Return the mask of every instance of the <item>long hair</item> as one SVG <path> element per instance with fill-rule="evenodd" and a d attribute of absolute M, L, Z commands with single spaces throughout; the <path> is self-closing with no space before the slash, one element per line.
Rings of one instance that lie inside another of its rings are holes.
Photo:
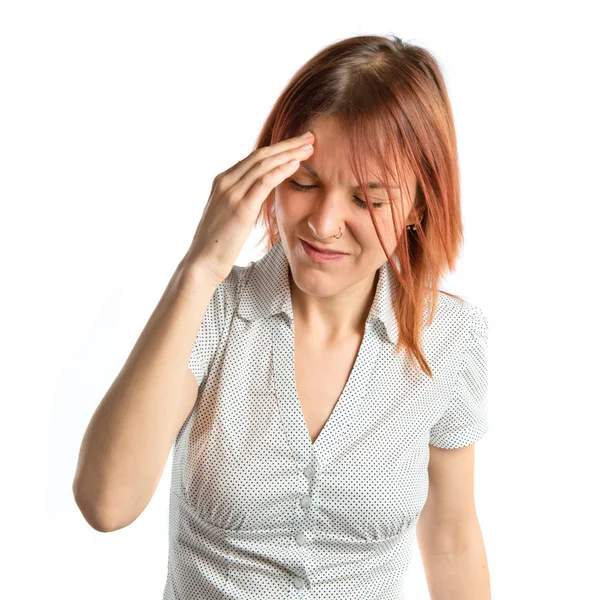
<path fill-rule="evenodd" d="M 405 172 L 407 165 L 417 178 L 417 193 L 409 216 L 419 217 L 414 231 L 406 228 L 402 214 L 398 216 L 392 202 L 392 218 L 397 244 L 394 249 L 383 249 L 400 285 L 394 307 L 399 333 L 396 354 L 405 346 L 412 363 L 416 360 L 430 378 L 432 373 L 421 349 L 422 317 L 428 295 L 432 302 L 427 324 L 431 323 L 437 305 L 439 281 L 447 271 L 453 271 L 463 238 L 460 201 L 458 155 L 454 122 L 449 98 L 439 65 L 429 51 L 393 36 L 364 35 L 343 39 L 324 48 L 298 70 L 276 101 L 259 135 L 255 150 L 304 133 L 310 121 L 320 117 L 333 117 L 347 140 L 351 169 L 363 194 L 380 242 L 384 247 L 369 193 L 367 165 L 377 165 L 377 173 L 391 199 L 391 186 L 399 185 L 403 197 L 411 197 Z M 265 231 L 258 244 L 267 251 L 281 240 L 274 215 L 274 189 L 265 200 L 255 225 Z M 447 294 L 462 300 L 458 295 Z"/>

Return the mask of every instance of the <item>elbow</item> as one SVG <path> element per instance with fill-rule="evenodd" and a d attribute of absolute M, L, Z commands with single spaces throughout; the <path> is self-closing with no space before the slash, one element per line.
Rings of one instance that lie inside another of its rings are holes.
<path fill-rule="evenodd" d="M 124 527 L 126 525 L 120 525 L 109 515 L 107 511 L 103 510 L 98 502 L 93 501 L 74 485 L 72 489 L 74 500 L 79 510 L 86 521 L 94 530 L 104 533 L 115 531 Z"/>

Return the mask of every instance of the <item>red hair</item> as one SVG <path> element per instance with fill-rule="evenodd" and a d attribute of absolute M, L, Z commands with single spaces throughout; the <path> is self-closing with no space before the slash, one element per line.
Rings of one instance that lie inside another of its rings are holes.
<path fill-rule="evenodd" d="M 437 302 L 439 281 L 447 271 L 453 271 L 463 238 L 460 201 L 458 155 L 454 122 L 449 98 L 439 65 L 429 51 L 393 36 L 366 35 L 343 39 L 322 49 L 294 75 L 275 103 L 258 137 L 256 149 L 302 134 L 312 120 L 322 117 L 333 117 L 348 141 L 351 169 L 363 194 L 380 241 L 383 245 L 369 194 L 367 164 L 381 167 L 377 173 L 389 196 L 394 197 L 390 186 L 399 185 L 404 198 L 411 197 L 404 170 L 410 167 L 417 180 L 417 193 L 409 216 L 416 225 L 415 231 L 406 228 L 402 215 L 391 214 L 398 246 L 383 249 L 400 284 L 398 298 L 394 306 L 399 332 L 396 354 L 405 346 L 412 362 L 416 360 L 430 378 L 432 373 L 421 349 L 421 316 L 425 309 L 426 295 L 432 293 L 432 307 L 427 324 L 431 323 Z M 264 202 L 255 224 L 265 232 L 259 243 L 267 251 L 280 240 L 275 218 L 273 190 Z M 461 300 L 458 295 L 447 294 Z"/>

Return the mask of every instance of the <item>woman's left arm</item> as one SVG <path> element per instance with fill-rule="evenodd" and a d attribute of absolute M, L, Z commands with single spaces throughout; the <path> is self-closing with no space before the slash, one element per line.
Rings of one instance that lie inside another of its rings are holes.
<path fill-rule="evenodd" d="M 430 444 L 429 487 L 427 500 L 417 522 L 417 539 L 430 594 L 431 600 L 491 600 L 489 572 L 483 538 L 474 503 L 474 444 L 461 448 L 444 450 Z"/>

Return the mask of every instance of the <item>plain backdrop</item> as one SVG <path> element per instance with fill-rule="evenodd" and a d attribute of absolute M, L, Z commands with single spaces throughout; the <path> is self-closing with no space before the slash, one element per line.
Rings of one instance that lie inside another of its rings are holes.
<path fill-rule="evenodd" d="M 71 488 L 82 437 L 93 413 L 122 366 L 191 241 L 215 176 L 249 154 L 272 104 L 296 70 L 324 46 L 354 34 L 391 34 L 428 48 L 440 62 L 451 97 L 459 141 L 465 243 L 457 269 L 441 286 L 482 308 L 489 318 L 489 431 L 476 446 L 476 505 L 486 547 L 494 600 L 600 598 L 598 583 L 598 415 L 599 328 L 597 287 L 600 237 L 598 43 L 591 2 L 405 2 L 391 1 L 203 3 L 197 2 L 30 2 L 23 0 L 0 4 L 0 122 L 2 429 L 2 594 L 6 598 L 162 599 L 167 572 L 169 491 L 172 453 L 151 503 L 133 525 L 113 533 L 98 533 L 87 524 L 74 502 Z M 407 599 L 429 599 L 417 545 L 406 582 Z M 260 233 L 254 231 L 236 264 L 244 265 L 261 257 L 252 251 Z"/>

